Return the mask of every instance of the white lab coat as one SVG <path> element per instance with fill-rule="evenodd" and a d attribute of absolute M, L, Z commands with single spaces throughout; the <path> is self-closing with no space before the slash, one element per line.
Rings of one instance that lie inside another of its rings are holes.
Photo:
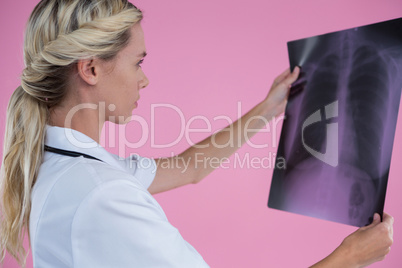
<path fill-rule="evenodd" d="M 147 190 L 154 178 L 156 165 L 154 160 L 137 156 L 120 160 L 118 156 L 111 154 L 99 145 L 93 148 L 82 148 L 71 140 L 68 135 L 72 135 L 86 146 L 97 144 L 91 138 L 77 131 L 58 127 L 47 126 L 45 144 L 56 148 L 84 153 L 102 160 L 103 162 L 82 157 L 70 157 L 45 151 L 44 161 L 40 168 L 38 177 L 32 192 L 32 205 L 30 217 L 30 237 L 34 266 L 40 268 L 61 268 L 66 267 L 89 268 L 114 267 L 118 268 L 133 267 L 180 267 L 191 268 L 208 266 L 198 252 L 182 238 L 178 230 L 169 223 L 161 207 Z"/>

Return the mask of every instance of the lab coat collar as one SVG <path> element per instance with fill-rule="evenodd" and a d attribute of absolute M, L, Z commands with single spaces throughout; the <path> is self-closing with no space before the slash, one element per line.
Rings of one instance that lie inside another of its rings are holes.
<path fill-rule="evenodd" d="M 73 129 L 65 128 L 54 126 L 46 125 L 46 129 L 45 144 L 52 147 L 65 150 L 73 151 L 89 155 L 99 159 L 108 164 L 119 169 L 124 170 L 118 161 L 118 157 L 110 153 L 98 143 L 86 135 L 78 131 Z"/>

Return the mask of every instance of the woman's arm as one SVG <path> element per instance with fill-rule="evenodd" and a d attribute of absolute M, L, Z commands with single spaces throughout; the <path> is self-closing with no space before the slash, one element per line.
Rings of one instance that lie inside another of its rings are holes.
<path fill-rule="evenodd" d="M 383 260 L 388 253 L 393 242 L 393 226 L 394 218 L 384 212 L 383 222 L 381 222 L 379 214 L 376 213 L 372 224 L 362 227 L 344 239 L 341 245 L 327 257 L 310 268 L 340 267 L 347 268 L 353 268 L 364 267 L 378 261 Z"/>
<path fill-rule="evenodd" d="M 158 165 L 154 181 L 148 189 L 150 193 L 154 194 L 176 188 L 187 184 L 199 182 L 215 169 L 221 161 L 228 158 L 260 129 L 264 127 L 270 120 L 284 111 L 291 84 L 297 80 L 300 70 L 297 66 L 291 74 L 289 68 L 276 78 L 267 97 L 243 116 L 232 124 L 189 148 L 177 156 L 166 158 L 155 159 Z M 175 163 L 174 165 L 168 163 Z"/>

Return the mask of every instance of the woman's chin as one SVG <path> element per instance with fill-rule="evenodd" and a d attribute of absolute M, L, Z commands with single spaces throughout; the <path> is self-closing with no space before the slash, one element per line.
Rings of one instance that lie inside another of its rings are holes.
<path fill-rule="evenodd" d="M 132 118 L 133 115 L 131 114 L 129 115 L 123 115 L 125 116 L 121 115 L 117 117 L 117 118 L 113 116 L 114 117 L 111 117 L 108 121 L 112 123 L 120 125 L 124 125 L 130 122 Z"/>

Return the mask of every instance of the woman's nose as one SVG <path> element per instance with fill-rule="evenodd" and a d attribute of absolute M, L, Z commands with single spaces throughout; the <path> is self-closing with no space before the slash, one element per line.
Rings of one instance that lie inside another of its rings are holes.
<path fill-rule="evenodd" d="M 143 71 L 143 75 L 140 85 L 140 89 L 147 87 L 149 84 L 149 80 Z"/>

